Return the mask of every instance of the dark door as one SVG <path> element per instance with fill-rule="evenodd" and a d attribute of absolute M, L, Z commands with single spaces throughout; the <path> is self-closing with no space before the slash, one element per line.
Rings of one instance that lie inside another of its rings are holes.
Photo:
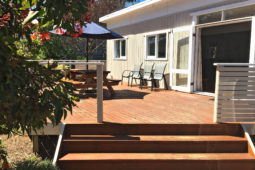
<path fill-rule="evenodd" d="M 250 38 L 251 34 L 250 27 L 251 29 L 250 23 L 246 23 L 247 26 L 236 24 L 226 26 L 222 26 L 204 29 L 202 31 L 202 78 L 203 91 L 208 92 L 214 92 L 215 90 L 216 67 L 212 65 L 215 63 L 249 63 L 250 45 Z"/>

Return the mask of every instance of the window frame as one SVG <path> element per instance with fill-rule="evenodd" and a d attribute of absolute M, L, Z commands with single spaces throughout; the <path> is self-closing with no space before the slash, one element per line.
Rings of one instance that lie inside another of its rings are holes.
<path fill-rule="evenodd" d="M 169 47 L 169 33 L 172 31 L 170 30 L 162 30 L 164 31 L 160 31 L 148 33 L 145 34 L 145 60 L 156 60 L 167 61 L 168 59 L 168 52 L 170 48 Z M 162 35 L 160 34 L 164 34 L 166 35 L 166 39 L 165 56 L 164 58 L 159 58 L 158 54 L 159 50 L 158 46 L 159 44 L 159 35 Z M 155 54 L 154 56 L 150 56 L 149 53 L 149 49 L 148 38 L 150 38 L 151 37 L 155 37 Z"/>
<path fill-rule="evenodd" d="M 114 50 L 113 59 L 116 60 L 126 60 L 127 58 L 127 39 L 126 37 L 123 39 L 118 39 L 114 40 Z M 125 56 L 122 56 L 122 44 L 124 40 L 125 42 Z M 117 47 L 116 49 L 117 45 L 117 42 L 121 42 L 119 44 L 119 51 L 120 49 L 119 54 L 120 54 L 118 59 L 116 56 L 117 56 Z"/>

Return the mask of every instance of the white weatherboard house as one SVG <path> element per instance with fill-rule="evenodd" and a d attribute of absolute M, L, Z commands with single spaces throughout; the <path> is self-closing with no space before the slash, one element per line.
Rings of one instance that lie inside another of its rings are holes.
<path fill-rule="evenodd" d="M 255 63 L 255 0 L 148 0 L 143 2 L 110 14 L 100 18 L 100 22 L 107 23 L 108 28 L 126 37 L 120 40 L 109 40 L 107 43 L 107 68 L 111 73 L 111 78 L 120 80 L 123 70 L 132 70 L 135 63 L 167 63 L 166 75 L 168 84 L 171 89 L 187 92 L 214 92 L 215 86 L 215 75 L 216 69 L 212 63 Z M 163 88 L 163 80 L 159 85 Z"/>

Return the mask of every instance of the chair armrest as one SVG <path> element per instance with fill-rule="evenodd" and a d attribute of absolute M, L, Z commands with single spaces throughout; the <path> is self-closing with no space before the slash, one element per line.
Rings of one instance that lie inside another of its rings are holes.
<path fill-rule="evenodd" d="M 128 70 L 124 70 L 122 74 L 123 77 L 125 74 L 126 72 L 129 76 L 132 71 Z"/>

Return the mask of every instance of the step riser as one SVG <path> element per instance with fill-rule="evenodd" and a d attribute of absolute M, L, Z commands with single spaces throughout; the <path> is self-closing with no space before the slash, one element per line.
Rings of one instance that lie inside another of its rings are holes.
<path fill-rule="evenodd" d="M 73 124 L 75 125 L 66 125 L 65 136 L 76 135 L 226 135 L 239 136 L 243 135 L 243 132 L 241 126 L 236 124 L 203 124 L 199 125 L 193 124 L 195 125 L 179 124 L 151 124 L 153 125 L 147 124 L 87 124 L 79 125 Z"/>
<path fill-rule="evenodd" d="M 62 143 L 63 154 L 70 153 L 111 153 L 133 153 L 131 152 L 138 153 L 243 153 L 248 152 L 248 145 L 246 141 L 201 141 L 197 142 L 187 141 L 85 141 L 87 142 L 81 141 L 77 141 L 73 142 L 67 141 Z"/>
<path fill-rule="evenodd" d="M 253 170 L 255 169 L 255 165 L 254 161 L 245 160 L 225 161 L 216 160 L 208 161 L 199 160 L 197 161 L 183 160 L 179 161 L 175 160 L 167 161 L 158 160 L 152 161 L 141 160 L 137 161 L 115 160 L 117 161 L 64 161 L 60 163 L 60 166 L 61 170 L 117 170 L 171 170 L 243 170 Z"/>

